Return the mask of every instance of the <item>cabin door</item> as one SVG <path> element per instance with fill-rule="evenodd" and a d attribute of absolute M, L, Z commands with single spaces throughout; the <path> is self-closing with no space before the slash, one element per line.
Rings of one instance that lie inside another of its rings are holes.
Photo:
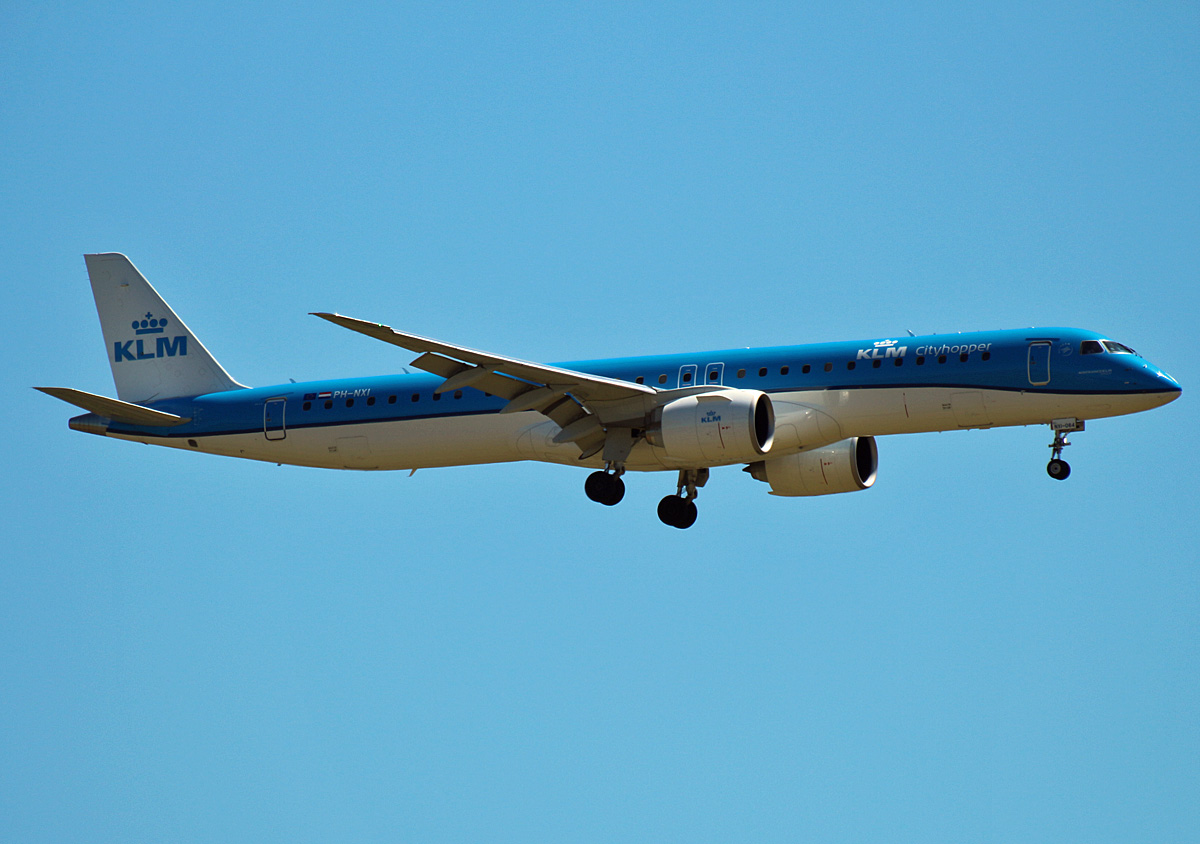
<path fill-rule="evenodd" d="M 1051 344 L 1047 342 L 1034 342 L 1029 346 L 1028 357 L 1028 380 L 1031 385 L 1044 385 L 1050 382 L 1050 360 Z"/>

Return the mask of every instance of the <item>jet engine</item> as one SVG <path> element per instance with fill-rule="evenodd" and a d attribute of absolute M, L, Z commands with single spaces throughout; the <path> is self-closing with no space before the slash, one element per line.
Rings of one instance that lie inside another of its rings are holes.
<path fill-rule="evenodd" d="M 665 457 L 672 462 L 705 467 L 752 461 L 768 453 L 774 437 L 775 420 L 773 407 L 769 397 L 763 392 L 751 390 L 724 390 L 682 397 L 653 410 L 645 431 L 647 442 L 666 451 Z"/>
<path fill-rule="evenodd" d="M 770 484 L 772 496 L 808 496 L 857 491 L 868 488 L 874 484 L 878 465 L 877 447 L 873 437 L 857 437 L 844 440 L 825 447 L 752 463 L 744 469 L 757 480 Z"/>

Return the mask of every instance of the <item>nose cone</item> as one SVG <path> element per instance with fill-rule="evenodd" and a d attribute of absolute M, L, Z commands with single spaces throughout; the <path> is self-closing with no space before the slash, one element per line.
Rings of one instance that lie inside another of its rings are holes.
<path fill-rule="evenodd" d="M 1171 376 L 1156 366 L 1147 362 L 1144 366 L 1140 379 L 1144 385 L 1144 389 L 1155 394 L 1161 399 L 1160 404 L 1165 404 L 1175 400 L 1181 395 L 1182 389 L 1178 382 Z"/>
<path fill-rule="evenodd" d="M 1161 370 L 1157 372 L 1157 377 L 1159 378 L 1163 388 L 1170 394 L 1169 401 L 1173 401 L 1182 394 L 1182 389 L 1178 382 L 1172 377 Z"/>

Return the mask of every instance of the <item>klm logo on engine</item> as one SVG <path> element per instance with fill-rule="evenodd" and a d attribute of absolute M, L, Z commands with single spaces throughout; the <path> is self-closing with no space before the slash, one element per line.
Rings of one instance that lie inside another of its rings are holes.
<path fill-rule="evenodd" d="M 699 419 L 700 424 L 715 423 L 720 423 L 722 416 L 716 411 L 709 410 L 704 416 Z"/>
<path fill-rule="evenodd" d="M 871 360 L 885 358 L 901 358 L 905 356 L 907 351 L 907 346 L 898 346 L 898 341 L 892 340 L 874 342 L 872 349 L 858 349 L 856 360 Z"/>
<path fill-rule="evenodd" d="M 187 335 L 177 335 L 172 337 L 160 336 L 149 338 L 140 335 L 163 335 L 168 323 L 168 318 L 156 319 L 152 313 L 147 313 L 144 318 L 132 321 L 131 326 L 138 339 L 123 341 L 113 341 L 113 356 L 114 362 L 152 359 L 187 355 Z"/>

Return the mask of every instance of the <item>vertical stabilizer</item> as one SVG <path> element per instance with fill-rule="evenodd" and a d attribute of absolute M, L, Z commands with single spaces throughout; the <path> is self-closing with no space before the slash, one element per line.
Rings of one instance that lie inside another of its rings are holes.
<path fill-rule="evenodd" d="M 118 253 L 84 255 L 118 396 L 122 401 L 140 403 L 169 398 L 241 389 L 245 386 L 234 381 L 127 258 Z"/>

